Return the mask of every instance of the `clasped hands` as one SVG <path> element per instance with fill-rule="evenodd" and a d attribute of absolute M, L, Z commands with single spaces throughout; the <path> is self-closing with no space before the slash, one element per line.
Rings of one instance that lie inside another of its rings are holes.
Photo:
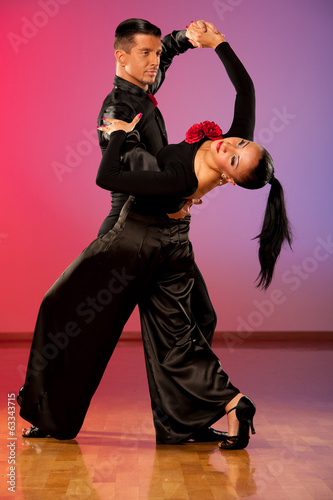
<path fill-rule="evenodd" d="M 211 22 L 200 20 L 195 22 L 193 20 L 190 25 L 186 27 L 186 32 L 185 34 L 189 41 L 194 47 L 201 48 L 209 47 L 214 49 L 221 43 L 225 41 L 225 35 L 220 33 L 215 26 Z"/>

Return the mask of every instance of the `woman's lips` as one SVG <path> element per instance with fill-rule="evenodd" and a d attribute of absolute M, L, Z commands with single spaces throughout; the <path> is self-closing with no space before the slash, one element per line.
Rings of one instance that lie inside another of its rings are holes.
<path fill-rule="evenodd" d="M 218 154 L 220 149 L 220 148 L 223 142 L 223 140 L 218 143 L 216 149 Z"/>

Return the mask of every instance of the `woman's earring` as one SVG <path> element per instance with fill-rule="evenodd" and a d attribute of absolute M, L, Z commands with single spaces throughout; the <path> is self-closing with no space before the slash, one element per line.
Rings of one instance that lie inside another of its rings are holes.
<path fill-rule="evenodd" d="M 220 186 L 224 185 L 223 184 L 223 174 L 221 174 L 220 182 Z"/>

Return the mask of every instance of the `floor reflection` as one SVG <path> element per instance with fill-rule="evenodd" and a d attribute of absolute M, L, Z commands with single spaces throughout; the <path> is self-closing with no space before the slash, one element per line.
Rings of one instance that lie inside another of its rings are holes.
<path fill-rule="evenodd" d="M 224 473 L 231 488 L 232 487 L 239 498 L 249 497 L 253 495 L 257 492 L 256 484 L 254 478 L 255 468 L 251 467 L 250 457 L 246 450 L 233 451 L 217 450 L 210 455 L 210 462 L 214 467 L 214 463 L 218 467 L 216 463 L 221 464 L 220 456 L 222 456 L 224 461 L 223 465 L 226 469 Z"/>
<path fill-rule="evenodd" d="M 136 448 L 120 447 L 112 447 L 110 439 L 101 439 L 104 445 L 96 451 L 96 442 L 83 445 L 84 454 L 76 441 L 59 441 L 52 439 L 24 439 L 18 457 L 20 489 L 24 499 L 35 500 L 47 498 L 86 499 L 97 500 L 101 498 L 115 499 L 128 498 L 129 488 L 135 485 L 140 489 L 141 498 L 152 500 L 158 498 L 222 498 L 226 500 L 237 498 L 248 498 L 256 494 L 255 469 L 251 467 L 250 457 L 246 450 L 236 451 L 223 451 L 218 449 L 215 443 L 178 445 L 172 446 L 155 445 L 150 441 L 151 447 L 141 447 L 138 439 Z"/>
<path fill-rule="evenodd" d="M 254 475 L 255 469 L 251 468 L 250 457 L 246 450 L 236 451 L 223 451 L 218 449 L 215 444 L 203 444 L 197 445 L 189 444 L 182 446 L 157 446 L 151 482 L 147 498 L 152 500 L 165 494 L 164 498 L 183 498 L 187 491 L 191 499 L 191 491 L 196 499 L 202 491 L 202 498 L 222 498 L 226 500 L 238 498 L 247 498 L 256 494 L 257 490 Z"/>
<path fill-rule="evenodd" d="M 23 447 L 18 454 L 18 466 L 19 472 L 20 490 L 26 500 L 36 500 L 40 498 L 66 498 L 66 500 L 77 499 L 98 500 L 100 497 L 96 490 L 86 467 L 80 447 L 75 440 L 67 441 L 58 441 L 54 439 L 46 438 L 48 439 L 23 439 L 22 442 Z"/>

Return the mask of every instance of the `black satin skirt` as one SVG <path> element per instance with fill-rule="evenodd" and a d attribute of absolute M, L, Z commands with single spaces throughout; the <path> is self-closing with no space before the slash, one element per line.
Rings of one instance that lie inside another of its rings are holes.
<path fill-rule="evenodd" d="M 136 305 L 140 302 L 140 311 L 143 324 L 143 341 L 157 442 L 171 444 L 185 440 L 200 428 L 217 420 L 225 413 L 224 407 L 239 391 L 233 386 L 197 325 L 191 312 L 191 295 L 195 274 L 192 246 L 188 237 L 189 226 L 187 222 L 172 224 L 162 218 L 133 213 L 129 199 L 123 208 L 117 224 L 104 236 L 93 241 L 64 272 L 44 296 L 37 319 L 22 397 L 20 416 L 57 439 L 73 439 L 80 430 L 91 401 L 126 322 Z"/>

